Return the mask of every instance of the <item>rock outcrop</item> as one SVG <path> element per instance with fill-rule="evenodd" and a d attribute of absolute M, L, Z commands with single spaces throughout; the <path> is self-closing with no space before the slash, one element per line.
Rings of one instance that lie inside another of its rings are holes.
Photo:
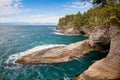
<path fill-rule="evenodd" d="M 56 28 L 58 31 L 59 29 L 59 32 L 65 35 L 91 35 L 89 34 L 93 31 L 94 27 L 91 27 L 87 28 L 89 27 L 84 27 L 82 26 L 78 29 L 76 29 L 72 27 L 64 26 L 59 26 L 59 24 Z"/>
<path fill-rule="evenodd" d="M 89 70 L 87 70 L 78 77 L 77 80 L 120 80 L 120 68 L 119 70 L 120 66 L 120 28 L 115 26 L 111 26 L 110 28 L 106 28 L 106 29 L 104 28 L 96 32 L 93 32 L 90 37 L 90 43 L 93 43 L 91 44 L 93 47 L 93 44 L 100 44 L 104 45 L 109 43 L 110 41 L 110 51 L 106 58 L 100 59 L 102 60 L 97 61 L 92 65 L 87 69 Z M 96 36 L 97 35 L 99 36 Z"/>
<path fill-rule="evenodd" d="M 89 44 L 92 46 L 94 46 L 94 44 L 104 45 L 102 46 L 106 45 L 109 45 L 110 43 L 110 36 L 109 32 L 110 30 L 109 29 L 111 28 L 104 25 L 100 25 L 100 26 L 95 27 L 91 34 L 90 33 L 89 40 Z"/>
<path fill-rule="evenodd" d="M 65 26 L 59 26 L 59 24 L 56 28 L 58 31 L 59 29 L 59 32 L 65 35 L 80 35 L 80 30 L 78 29 L 74 29 L 73 27 Z"/>
<path fill-rule="evenodd" d="M 72 59 L 76 57 L 87 53 L 94 50 L 95 51 L 101 51 L 102 49 L 100 46 L 96 45 L 95 46 L 97 47 L 92 47 L 89 45 L 89 41 L 88 40 L 84 40 L 86 41 L 83 41 L 71 44 L 66 46 L 56 47 L 46 49 L 38 51 L 39 52 L 32 53 L 28 55 L 22 57 L 15 62 L 18 63 L 30 64 L 35 63 L 55 63 L 64 62 Z"/>
<path fill-rule="evenodd" d="M 77 29 L 71 28 L 69 28 L 65 30 L 63 34 L 68 35 L 81 35 L 79 30 Z"/>

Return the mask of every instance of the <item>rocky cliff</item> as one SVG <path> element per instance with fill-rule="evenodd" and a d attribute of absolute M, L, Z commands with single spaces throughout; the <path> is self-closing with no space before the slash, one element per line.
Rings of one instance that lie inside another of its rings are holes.
<path fill-rule="evenodd" d="M 86 27 L 83 27 L 83 26 L 78 29 L 76 29 L 72 27 L 64 26 L 59 26 L 59 24 L 56 28 L 57 30 L 61 30 L 59 32 L 64 34 L 67 35 L 90 35 L 90 34 L 94 28 L 95 27 L 88 27 L 90 28 Z"/>
<path fill-rule="evenodd" d="M 80 32 L 80 30 L 78 29 L 74 29 L 73 27 L 61 26 L 57 26 L 56 29 L 60 31 L 59 32 L 65 35 L 81 35 Z"/>
<path fill-rule="evenodd" d="M 110 43 L 110 49 L 109 53 L 106 58 L 100 59 L 102 60 L 97 61 L 92 65 L 87 69 L 89 70 L 87 70 L 78 77 L 78 80 L 120 80 L 120 68 L 119 70 L 120 66 L 120 28 L 116 26 L 119 26 L 117 25 L 113 25 L 109 27 L 104 28 L 106 27 L 102 27 L 98 29 L 94 29 L 96 30 L 92 32 L 94 33 L 91 34 L 89 39 L 91 46 L 94 46 L 96 44 L 102 45 L 106 45 Z"/>

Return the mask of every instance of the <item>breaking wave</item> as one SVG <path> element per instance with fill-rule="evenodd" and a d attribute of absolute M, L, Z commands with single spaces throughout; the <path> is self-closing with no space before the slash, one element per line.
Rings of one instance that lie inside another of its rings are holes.
<path fill-rule="evenodd" d="M 5 64 L 12 65 L 12 64 L 16 64 L 15 61 L 23 56 L 33 53 L 37 51 L 38 51 L 49 48 L 60 46 L 66 46 L 63 44 L 51 44 L 49 45 L 44 45 L 35 47 L 31 49 L 29 49 L 23 52 L 13 54 L 9 56 Z"/>

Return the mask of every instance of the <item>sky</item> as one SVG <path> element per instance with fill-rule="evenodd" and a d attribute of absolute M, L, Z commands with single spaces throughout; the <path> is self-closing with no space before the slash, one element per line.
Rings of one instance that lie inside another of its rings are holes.
<path fill-rule="evenodd" d="M 82 2 L 79 0 L 0 0 L 0 23 L 6 23 L 21 22 L 34 24 L 37 23 L 41 23 L 45 24 L 46 23 L 52 23 L 57 24 L 59 19 L 60 18 L 68 14 L 75 14 L 80 11 L 82 13 L 88 10 L 88 9 L 92 7 L 91 3 L 87 2 Z"/>

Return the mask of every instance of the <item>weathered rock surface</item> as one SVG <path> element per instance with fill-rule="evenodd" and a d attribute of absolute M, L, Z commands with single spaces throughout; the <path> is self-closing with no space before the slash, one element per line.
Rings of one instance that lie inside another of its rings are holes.
<path fill-rule="evenodd" d="M 68 35 L 81 35 L 79 30 L 72 28 L 68 28 L 70 29 L 66 29 L 63 34 Z"/>
<path fill-rule="evenodd" d="M 18 63 L 42 63 L 40 62 L 47 63 L 53 63 L 64 62 L 74 58 L 77 56 L 79 56 L 87 53 L 94 50 L 95 51 L 102 50 L 102 48 L 100 46 L 96 45 L 96 47 L 92 47 L 89 45 L 89 41 L 88 40 L 84 40 L 86 41 L 83 41 L 75 43 L 65 46 L 60 47 L 56 47 L 50 48 L 43 50 L 33 53 L 30 54 L 22 57 L 15 62 Z"/>
<path fill-rule="evenodd" d="M 61 30 L 59 32 L 65 35 L 91 35 L 89 34 L 93 31 L 94 27 L 88 27 L 90 28 L 82 26 L 78 29 L 75 29 L 71 26 L 59 26 L 59 24 L 56 28 L 57 30 Z"/>
<path fill-rule="evenodd" d="M 105 45 L 110 44 L 110 39 L 109 30 L 110 28 L 103 25 L 99 26 L 97 26 L 92 32 L 90 35 L 89 40 L 89 42 L 91 45 L 92 46 L 95 44 Z"/>
<path fill-rule="evenodd" d="M 64 26 L 59 26 L 59 25 L 55 28 L 58 30 L 64 30 L 65 29 Z"/>
<path fill-rule="evenodd" d="M 81 27 L 80 31 L 83 31 L 86 35 L 90 36 L 90 35 L 93 31 L 95 27 L 96 26 L 88 27 L 83 27 L 85 26 Z"/>
<path fill-rule="evenodd" d="M 92 45 L 95 43 L 103 44 L 107 44 L 109 41 L 109 36 L 111 40 L 111 42 L 110 51 L 106 58 L 103 59 L 95 62 L 95 63 L 88 68 L 88 70 L 87 70 L 78 77 L 77 80 L 120 80 L 120 68 L 119 70 L 120 66 L 120 30 L 119 28 L 115 26 L 111 26 L 109 29 L 108 31 L 108 29 L 104 29 L 95 33 L 92 33 L 92 35 L 90 39 L 94 42 Z M 96 33 L 101 33 L 97 35 L 99 36 L 96 36 Z M 104 39 L 99 39 L 102 38 Z M 109 31 L 109 35 L 108 33 Z"/>
<path fill-rule="evenodd" d="M 80 29 L 75 29 L 73 27 L 67 27 L 67 26 L 57 26 L 57 28 L 56 28 L 57 30 L 61 30 L 59 32 L 65 35 L 83 35 L 83 34 L 80 33 L 81 32 Z M 84 34 L 84 35 L 86 35 Z"/>

